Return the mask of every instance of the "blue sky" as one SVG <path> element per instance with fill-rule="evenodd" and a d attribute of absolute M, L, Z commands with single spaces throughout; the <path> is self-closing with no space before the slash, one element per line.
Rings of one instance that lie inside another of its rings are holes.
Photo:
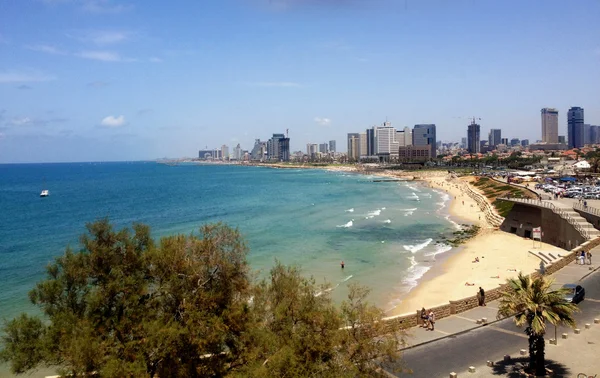
<path fill-rule="evenodd" d="M 388 0 L 210 0 L 195 1 L 113 0 L 9 0 L 0 2 L 0 163 L 153 159 L 160 157 L 195 156 L 199 148 L 238 144 L 250 150 L 255 138 L 266 139 L 273 133 L 289 131 L 292 150 L 305 150 L 305 144 L 336 139 L 339 150 L 345 150 L 346 135 L 388 120 L 398 128 L 419 123 L 436 123 L 439 140 L 458 140 L 466 134 L 467 116 L 480 116 L 483 136 L 491 128 L 502 128 L 504 137 L 540 139 L 540 108 L 553 106 L 559 109 L 560 134 L 566 134 L 566 112 L 570 106 L 584 106 L 586 123 L 600 124 L 600 2 L 593 0 L 570 1 Z"/>

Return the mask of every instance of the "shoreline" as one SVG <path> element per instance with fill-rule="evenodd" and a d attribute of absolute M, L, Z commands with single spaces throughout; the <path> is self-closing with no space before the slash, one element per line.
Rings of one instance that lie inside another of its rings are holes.
<path fill-rule="evenodd" d="M 430 308 L 475 295 L 480 287 L 487 291 L 495 288 L 504 283 L 507 278 L 516 277 L 520 271 L 526 274 L 534 273 L 539 266 L 540 260 L 528 251 L 539 250 L 566 254 L 564 250 L 545 243 L 534 249 L 532 241 L 518 236 L 495 229 L 488 224 L 483 213 L 473 199 L 463 193 L 454 181 L 447 181 L 447 177 L 430 177 L 423 180 L 431 189 L 442 191 L 450 196 L 449 219 L 458 224 L 470 223 L 481 227 L 478 234 L 457 247 L 439 264 L 435 264 L 417 281 L 417 285 L 404 296 L 399 304 L 387 312 L 388 316 L 395 316 L 414 313 L 423 307 Z M 474 262 L 477 256 L 480 262 Z"/>

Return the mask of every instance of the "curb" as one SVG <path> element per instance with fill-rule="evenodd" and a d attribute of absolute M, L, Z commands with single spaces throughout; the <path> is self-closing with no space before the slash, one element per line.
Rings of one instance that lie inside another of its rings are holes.
<path fill-rule="evenodd" d="M 599 270 L 600 268 L 600 266 L 599 266 L 593 270 L 589 272 L 585 275 L 579 279 L 579 283 L 581 281 L 593 273 Z"/>
<path fill-rule="evenodd" d="M 482 328 L 489 325 L 492 325 L 501 321 L 511 318 L 511 317 L 507 317 L 495 320 L 482 325 L 475 326 L 475 327 L 464 330 L 437 338 L 412 345 L 399 349 L 399 351 L 403 351 L 408 350 L 435 342 L 445 339 L 455 337 L 460 335 L 465 334 L 474 330 Z"/>

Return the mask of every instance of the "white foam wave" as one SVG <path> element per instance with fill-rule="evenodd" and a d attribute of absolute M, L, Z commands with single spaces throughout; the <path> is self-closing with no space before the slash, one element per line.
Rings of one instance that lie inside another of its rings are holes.
<path fill-rule="evenodd" d="M 421 250 L 429 245 L 429 244 L 434 240 L 430 238 L 419 244 L 413 245 L 404 245 L 403 248 L 408 251 L 409 251 L 414 254 L 415 253 Z"/>
<path fill-rule="evenodd" d="M 385 210 L 386 208 L 387 207 L 382 207 L 381 210 Z"/>
<path fill-rule="evenodd" d="M 416 201 L 420 201 L 420 199 L 418 195 L 415 194 L 417 193 L 412 192 L 410 196 L 407 197 L 407 199 Z"/>
<path fill-rule="evenodd" d="M 390 224 L 391 222 L 391 220 L 389 219 L 386 220 L 382 223 Z"/>
<path fill-rule="evenodd" d="M 410 209 L 402 209 L 402 211 L 406 211 L 405 212 L 404 216 L 409 216 L 413 214 L 417 209 L 418 208 L 414 208 Z"/>
<path fill-rule="evenodd" d="M 421 266 L 415 261 L 414 256 L 411 256 L 411 267 L 407 271 L 407 275 L 402 281 L 403 284 L 408 287 L 408 291 L 412 290 L 412 289 L 417 286 L 418 279 L 422 278 L 425 273 L 430 270 L 430 267 L 425 266 Z"/>
<path fill-rule="evenodd" d="M 339 283 L 332 287 L 325 289 L 314 294 L 315 297 L 319 297 L 325 293 L 331 292 L 332 291 L 339 287 L 341 283 L 343 283 L 353 278 L 353 275 L 350 275 L 339 281 Z"/>
<path fill-rule="evenodd" d="M 343 225 L 338 225 L 335 227 L 342 228 L 348 228 L 353 226 L 353 220 L 350 221 Z"/>
<path fill-rule="evenodd" d="M 367 215 L 372 218 L 374 216 L 379 216 L 381 213 L 381 209 L 377 209 L 377 210 L 369 212 Z"/>
<path fill-rule="evenodd" d="M 354 212 L 354 208 L 350 208 L 350 209 L 345 210 L 345 212 Z"/>
<path fill-rule="evenodd" d="M 463 229 L 461 225 L 454 221 L 455 220 L 450 219 L 450 215 L 446 215 L 445 218 L 448 222 L 449 222 L 454 226 L 456 230 L 461 230 Z"/>
<path fill-rule="evenodd" d="M 347 281 L 353 277 L 353 275 L 350 275 L 348 276 L 339 282 L 342 283 Z"/>
<path fill-rule="evenodd" d="M 416 186 L 407 184 L 407 187 L 414 192 L 421 192 Z"/>
<path fill-rule="evenodd" d="M 440 254 L 442 254 L 451 250 L 452 248 L 452 246 L 447 244 L 439 243 L 435 245 L 435 251 L 431 252 L 425 254 L 425 256 L 430 256 L 434 257 Z"/>

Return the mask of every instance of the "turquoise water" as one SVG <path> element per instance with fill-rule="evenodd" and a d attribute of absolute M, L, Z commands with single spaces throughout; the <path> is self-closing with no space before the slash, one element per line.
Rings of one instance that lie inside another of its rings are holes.
<path fill-rule="evenodd" d="M 204 223 L 222 221 L 240 229 L 251 249 L 249 260 L 252 267 L 266 273 L 276 258 L 287 264 L 299 264 L 306 275 L 313 275 L 318 282 L 329 282 L 333 285 L 332 296 L 341 301 L 347 292 L 347 284 L 356 281 L 372 288 L 371 301 L 386 309 L 392 307 L 434 263 L 435 255 L 450 250 L 448 246 L 434 244 L 441 234 L 447 234 L 455 230 L 455 225 L 447 219 L 444 206 L 448 198 L 443 194 L 413 183 L 386 182 L 376 183 L 368 176 L 318 170 L 278 170 L 266 168 L 219 165 L 189 165 L 169 166 L 148 162 L 131 163 L 96 163 L 0 165 L 0 318 L 10 318 L 22 311 L 36 311 L 27 301 L 27 293 L 44 275 L 44 267 L 68 245 L 78 249 L 78 238 L 84 230 L 84 223 L 108 216 L 119 228 L 137 222 L 150 224 L 154 237 L 192 232 Z M 50 197 L 39 198 L 41 189 L 49 189 Z M 345 260 L 346 268 L 340 269 L 340 260 Z"/>

